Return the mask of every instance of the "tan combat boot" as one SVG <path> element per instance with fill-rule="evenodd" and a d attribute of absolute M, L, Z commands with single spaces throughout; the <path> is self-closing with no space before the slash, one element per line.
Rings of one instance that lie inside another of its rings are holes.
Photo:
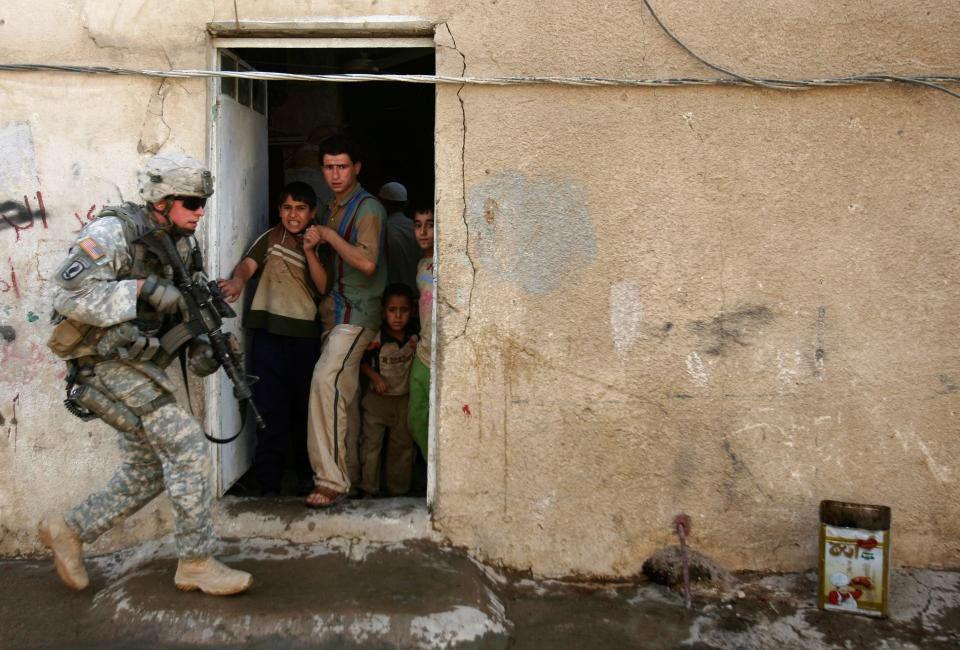
<path fill-rule="evenodd" d="M 89 580 L 82 558 L 82 542 L 76 532 L 70 528 L 62 517 L 57 517 L 44 520 L 38 525 L 38 530 L 42 543 L 53 552 L 53 558 L 57 572 L 62 581 L 70 588 L 77 591 L 82 590 L 88 586 Z"/>
<path fill-rule="evenodd" d="M 177 588 L 184 591 L 200 590 L 206 594 L 223 596 L 237 594 L 249 589 L 253 582 L 253 578 L 249 573 L 232 569 L 212 557 L 190 560 L 180 559 L 175 577 L 175 583 Z"/>

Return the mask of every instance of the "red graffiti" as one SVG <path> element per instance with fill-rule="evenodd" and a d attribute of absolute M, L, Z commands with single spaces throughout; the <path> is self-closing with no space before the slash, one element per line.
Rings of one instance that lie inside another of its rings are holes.
<path fill-rule="evenodd" d="M 472 414 L 469 405 L 465 404 L 464 404 L 462 408 L 462 412 L 464 415 L 471 416 Z"/>
<path fill-rule="evenodd" d="M 39 213 L 44 229 L 48 228 L 45 208 L 41 191 L 39 190 L 35 193 L 36 201 L 37 199 Z M 29 211 L 29 204 L 26 195 L 24 198 L 25 204 Z"/>
<path fill-rule="evenodd" d="M 21 231 L 33 229 L 36 219 L 39 217 L 44 229 L 48 228 L 45 208 L 41 191 L 38 190 L 35 194 L 37 205 L 37 211 L 36 215 L 30 205 L 30 198 L 26 195 L 23 196 L 23 205 L 17 207 L 18 214 L 15 216 L 16 222 L 12 220 L 8 214 L 0 214 L 0 218 L 15 231 L 16 242 L 20 240 L 20 235 Z"/>
<path fill-rule="evenodd" d="M 39 378 L 36 368 L 49 363 L 51 358 L 45 349 L 35 342 L 30 342 L 29 346 L 9 344 L 0 348 L 0 362 L 4 368 L 10 371 L 15 368 L 24 369 L 32 373 L 20 384 L 29 383 L 34 379 Z M 11 384 L 13 378 L 9 375 L 3 378 Z"/>
<path fill-rule="evenodd" d="M 81 215 L 77 212 L 74 213 L 74 215 L 81 227 L 76 230 L 72 232 L 76 233 L 79 232 L 87 223 L 91 222 L 95 219 L 94 212 L 97 204 L 92 204 L 86 213 L 85 217 L 81 217 Z"/>
<path fill-rule="evenodd" d="M 8 257 L 8 262 L 10 269 L 9 281 L 0 278 L 0 292 L 6 293 L 13 291 L 18 300 L 21 296 L 15 270 L 13 264 L 12 259 Z"/>

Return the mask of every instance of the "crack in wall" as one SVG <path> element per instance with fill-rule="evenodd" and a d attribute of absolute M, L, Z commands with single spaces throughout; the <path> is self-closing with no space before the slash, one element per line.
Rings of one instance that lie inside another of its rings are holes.
<path fill-rule="evenodd" d="M 471 253 L 471 233 L 467 216 L 467 199 L 465 154 L 467 135 L 467 124 L 465 110 L 465 104 L 462 94 L 465 85 L 461 84 L 457 91 L 457 97 L 460 105 L 462 125 L 461 158 L 462 212 L 461 216 L 466 235 L 465 253 L 471 268 L 470 287 L 467 300 L 466 316 L 462 330 L 450 340 L 455 341 L 466 335 L 472 315 L 472 304 L 474 288 L 476 283 L 477 267 Z M 464 53 L 460 51 L 448 23 L 444 22 L 443 24 L 453 46 L 444 45 L 458 54 L 461 59 L 461 77 L 466 76 L 467 63 Z M 450 307 L 449 301 L 443 303 Z M 454 309 L 458 314 L 460 310 Z"/>
<path fill-rule="evenodd" d="M 167 62 L 168 66 L 171 70 L 175 67 L 167 51 L 166 47 L 161 44 L 161 50 L 163 55 Z"/>
<path fill-rule="evenodd" d="M 97 38 L 93 33 L 90 27 L 85 22 L 81 24 L 84 31 L 85 31 L 88 37 L 95 46 L 100 49 L 105 49 L 109 47 L 100 43 Z"/>
<path fill-rule="evenodd" d="M 641 25 L 640 35 L 642 40 L 641 47 L 641 55 L 640 66 L 645 68 L 649 49 L 649 44 L 646 35 L 646 23 L 644 19 L 644 7 L 641 7 L 639 13 L 639 18 Z"/>
<path fill-rule="evenodd" d="M 90 26 L 91 18 L 88 12 L 88 8 L 84 5 L 80 15 L 80 23 L 81 27 L 89 39 L 98 49 L 107 50 L 115 50 L 119 52 L 129 52 L 132 47 L 107 43 L 101 43 L 94 31 L 96 29 Z M 113 14 L 113 21 L 117 21 L 117 15 L 120 11 L 119 7 Z M 101 38 L 105 35 L 102 32 Z M 109 32 L 106 33 L 109 37 Z"/>
<path fill-rule="evenodd" d="M 173 128 L 165 121 L 164 114 L 167 80 L 162 78 L 155 94 L 151 99 L 147 108 L 147 115 L 141 127 L 141 135 L 136 148 L 140 154 L 150 153 L 155 155 L 168 141 Z M 165 129 L 165 133 L 160 134 Z"/>

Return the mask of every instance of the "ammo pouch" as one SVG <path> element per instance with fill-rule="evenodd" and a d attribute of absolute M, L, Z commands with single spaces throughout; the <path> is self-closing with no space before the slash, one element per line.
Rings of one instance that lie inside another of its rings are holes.
<path fill-rule="evenodd" d="M 47 342 L 47 346 L 59 357 L 67 360 L 96 354 L 96 345 L 103 333 L 102 329 L 94 326 L 67 318 L 63 318 L 55 325 Z"/>
<path fill-rule="evenodd" d="M 69 411 L 84 421 L 99 418 L 113 428 L 123 432 L 134 433 L 141 427 L 141 417 L 167 404 L 173 404 L 176 400 L 172 393 L 165 393 L 148 403 L 136 408 L 129 407 L 113 397 L 93 373 L 91 367 L 78 368 L 76 362 L 70 362 L 71 369 L 67 378 L 68 383 L 67 396 L 63 403 Z"/>
<path fill-rule="evenodd" d="M 103 329 L 99 335 L 94 354 L 105 359 L 118 359 L 126 361 L 150 361 L 162 368 L 167 367 L 177 355 L 182 347 L 196 336 L 193 330 L 185 323 L 175 326 L 160 338 L 147 335 L 141 331 L 135 321 L 129 321 Z"/>
<path fill-rule="evenodd" d="M 67 408 L 83 419 L 91 419 L 93 418 L 81 415 L 71 408 L 71 402 L 74 407 L 79 406 L 117 430 L 130 433 L 136 432 L 140 425 L 140 418 L 122 403 L 107 396 L 96 388 L 88 384 L 74 385 L 67 393 Z"/>

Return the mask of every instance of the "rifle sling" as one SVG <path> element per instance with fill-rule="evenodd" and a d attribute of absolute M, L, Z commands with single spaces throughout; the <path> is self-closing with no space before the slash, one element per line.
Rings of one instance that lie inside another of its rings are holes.
<path fill-rule="evenodd" d="M 216 444 L 226 444 L 232 442 L 242 434 L 246 427 L 247 413 L 247 400 L 239 401 L 241 412 L 241 422 L 238 431 L 232 436 L 228 438 L 216 438 L 208 434 L 201 424 L 201 429 L 206 439 Z M 187 373 L 187 368 L 186 349 L 182 349 L 179 355 L 181 371 L 185 390 L 191 415 L 199 421 L 194 412 Z"/>

